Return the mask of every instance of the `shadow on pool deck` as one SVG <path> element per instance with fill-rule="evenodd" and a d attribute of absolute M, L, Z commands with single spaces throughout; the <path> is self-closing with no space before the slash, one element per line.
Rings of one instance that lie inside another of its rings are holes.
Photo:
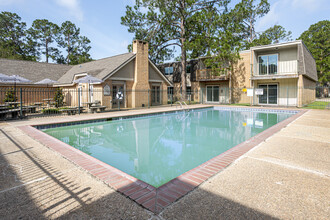
<path fill-rule="evenodd" d="M 117 192 L 111 191 L 110 193 L 106 192 L 97 198 L 94 193 L 100 181 L 93 178 L 84 182 L 74 176 L 72 172 L 63 172 L 58 166 L 39 158 L 36 152 L 29 152 L 33 147 L 20 143 L 1 129 L 0 130 L 3 138 L 11 144 L 12 148 L 10 152 L 0 152 L 0 175 L 2 175 L 0 182 L 0 215 L 9 219 L 31 218 L 35 219 L 50 218 L 110 218 L 114 219 L 123 218 L 130 218 L 145 219 L 150 218 L 152 214 L 141 207 L 134 202 Z M 274 217 L 250 208 L 226 198 L 198 189 L 201 197 L 209 198 L 210 204 L 196 204 L 196 207 L 187 207 L 179 212 L 182 217 L 192 219 L 208 218 L 253 219 L 269 219 Z M 77 174 L 85 180 L 88 179 L 88 174 L 77 169 Z M 9 162 L 8 157 L 17 157 L 20 159 L 14 164 Z M 201 209 L 197 211 L 200 215 L 196 215 L 196 209 Z"/>

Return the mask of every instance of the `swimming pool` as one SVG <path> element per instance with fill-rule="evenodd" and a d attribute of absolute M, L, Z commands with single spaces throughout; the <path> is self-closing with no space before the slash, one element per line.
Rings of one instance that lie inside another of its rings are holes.
<path fill-rule="evenodd" d="M 276 124 L 288 118 L 298 112 L 292 111 L 251 109 L 245 108 L 227 108 L 216 107 L 204 109 L 194 110 L 188 112 L 182 111 L 178 112 L 145 116 L 114 120 L 105 120 L 82 124 L 76 124 L 40 127 L 39 129 L 61 141 L 68 144 L 81 151 L 153 186 L 158 187 L 205 162 L 243 142 Z"/>

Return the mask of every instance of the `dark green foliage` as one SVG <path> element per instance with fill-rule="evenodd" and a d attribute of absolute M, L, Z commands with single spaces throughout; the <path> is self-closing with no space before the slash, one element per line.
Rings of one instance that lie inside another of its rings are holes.
<path fill-rule="evenodd" d="M 324 20 L 310 26 L 309 29 L 302 33 L 298 39 L 302 39 L 305 44 L 309 50 L 312 54 L 316 62 L 319 82 L 322 84 L 326 85 L 330 83 L 330 20 Z"/>
<path fill-rule="evenodd" d="M 58 48 L 54 47 L 53 43 L 57 41 L 60 35 L 60 30 L 59 26 L 51 22 L 46 19 L 36 19 L 38 20 L 34 20 L 32 26 L 28 31 L 32 38 L 35 42 L 36 43 L 36 47 L 39 53 L 45 55 L 46 61 L 48 63 L 50 57 L 52 60 L 56 60 L 58 55 L 60 54 L 60 52 Z"/>
<path fill-rule="evenodd" d="M 60 109 L 54 108 L 50 108 L 48 109 L 43 109 L 42 112 L 44 114 L 59 114 L 62 113 L 58 110 Z"/>
<path fill-rule="evenodd" d="M 16 13 L 6 12 L 0 12 L 0 58 L 18 59 L 36 61 L 41 59 L 41 55 L 45 56 L 47 62 L 49 62 L 49 58 L 58 63 L 65 64 L 78 64 L 90 61 L 92 60 L 89 51 L 91 49 L 90 40 L 86 37 L 80 35 L 80 29 L 75 26 L 76 25 L 69 21 L 64 22 L 61 27 L 45 19 L 38 19 L 34 21 L 31 27 L 27 30 L 25 22 L 21 22 L 21 18 Z M 64 48 L 68 52 L 66 56 L 62 55 L 60 48 Z"/>
<path fill-rule="evenodd" d="M 15 90 L 12 88 L 8 90 L 5 94 L 4 102 L 16 102 L 17 100 L 17 98 L 15 94 Z"/>
<path fill-rule="evenodd" d="M 38 53 L 35 47 L 35 43 L 28 34 L 26 30 L 26 22 L 21 22 L 21 18 L 16 13 L 6 12 L 1 12 L 0 15 L 0 57 L 3 58 L 15 59 L 28 60 L 36 61 L 38 58 Z"/>
<path fill-rule="evenodd" d="M 54 98 L 55 103 L 55 107 L 58 108 L 62 106 L 63 106 L 64 96 L 62 90 L 62 88 L 56 88 Z"/>
<path fill-rule="evenodd" d="M 233 9 L 233 14 L 237 20 L 241 21 L 240 24 L 240 32 L 241 36 L 244 40 L 243 41 L 243 45 L 244 43 L 246 49 L 250 48 L 251 45 L 253 41 L 257 38 L 257 34 L 255 30 L 255 25 L 258 19 L 262 17 L 268 13 L 270 9 L 270 5 L 267 0 L 240 0 L 242 1 L 237 4 L 236 3 L 234 10 Z"/>
<path fill-rule="evenodd" d="M 60 47 L 65 49 L 67 53 L 67 55 L 65 59 L 62 58 L 64 57 L 59 57 L 58 60 L 59 62 L 73 65 L 82 63 L 87 62 L 92 60 L 90 54 L 88 53 L 91 48 L 90 44 L 90 40 L 86 37 L 80 35 L 80 28 L 77 28 L 76 25 L 69 21 L 65 21 L 61 26 L 61 31 L 62 35 L 59 39 L 58 43 Z"/>

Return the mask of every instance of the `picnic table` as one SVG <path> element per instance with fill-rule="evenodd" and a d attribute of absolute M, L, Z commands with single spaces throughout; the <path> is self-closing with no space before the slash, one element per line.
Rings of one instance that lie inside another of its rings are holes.
<path fill-rule="evenodd" d="M 102 106 L 98 105 L 99 106 L 91 106 L 90 109 L 92 113 L 99 112 L 103 112 L 106 108 L 106 106 Z"/>
<path fill-rule="evenodd" d="M 50 107 L 51 103 L 51 101 L 54 99 L 51 98 L 47 98 L 49 99 L 43 99 L 43 101 L 47 103 L 47 107 Z"/>
<path fill-rule="evenodd" d="M 12 106 L 15 108 L 17 108 L 17 106 L 21 103 L 19 102 L 6 102 L 7 105 Z"/>
<path fill-rule="evenodd" d="M 17 108 L 14 109 L 0 110 L 0 119 L 6 119 L 8 114 L 10 114 L 12 119 L 14 119 L 18 117 L 19 115 L 22 117 L 25 117 L 27 109 L 26 111 L 26 109 L 22 109 L 22 115 L 20 115 L 21 112 L 21 110 Z"/>

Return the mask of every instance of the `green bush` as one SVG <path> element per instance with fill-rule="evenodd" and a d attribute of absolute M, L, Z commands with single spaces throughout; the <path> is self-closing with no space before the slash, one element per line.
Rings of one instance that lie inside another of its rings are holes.
<path fill-rule="evenodd" d="M 44 114 L 60 114 L 60 113 L 59 109 L 55 108 L 52 108 L 48 109 L 43 109 L 42 112 Z"/>
<path fill-rule="evenodd" d="M 55 92 L 54 100 L 55 102 L 55 107 L 57 108 L 63 106 L 64 96 L 62 90 L 62 88 L 57 88 Z"/>
<path fill-rule="evenodd" d="M 8 90 L 5 94 L 4 102 L 16 102 L 17 100 L 17 96 L 16 98 L 15 93 L 14 88 L 13 90 L 12 88 Z"/>

